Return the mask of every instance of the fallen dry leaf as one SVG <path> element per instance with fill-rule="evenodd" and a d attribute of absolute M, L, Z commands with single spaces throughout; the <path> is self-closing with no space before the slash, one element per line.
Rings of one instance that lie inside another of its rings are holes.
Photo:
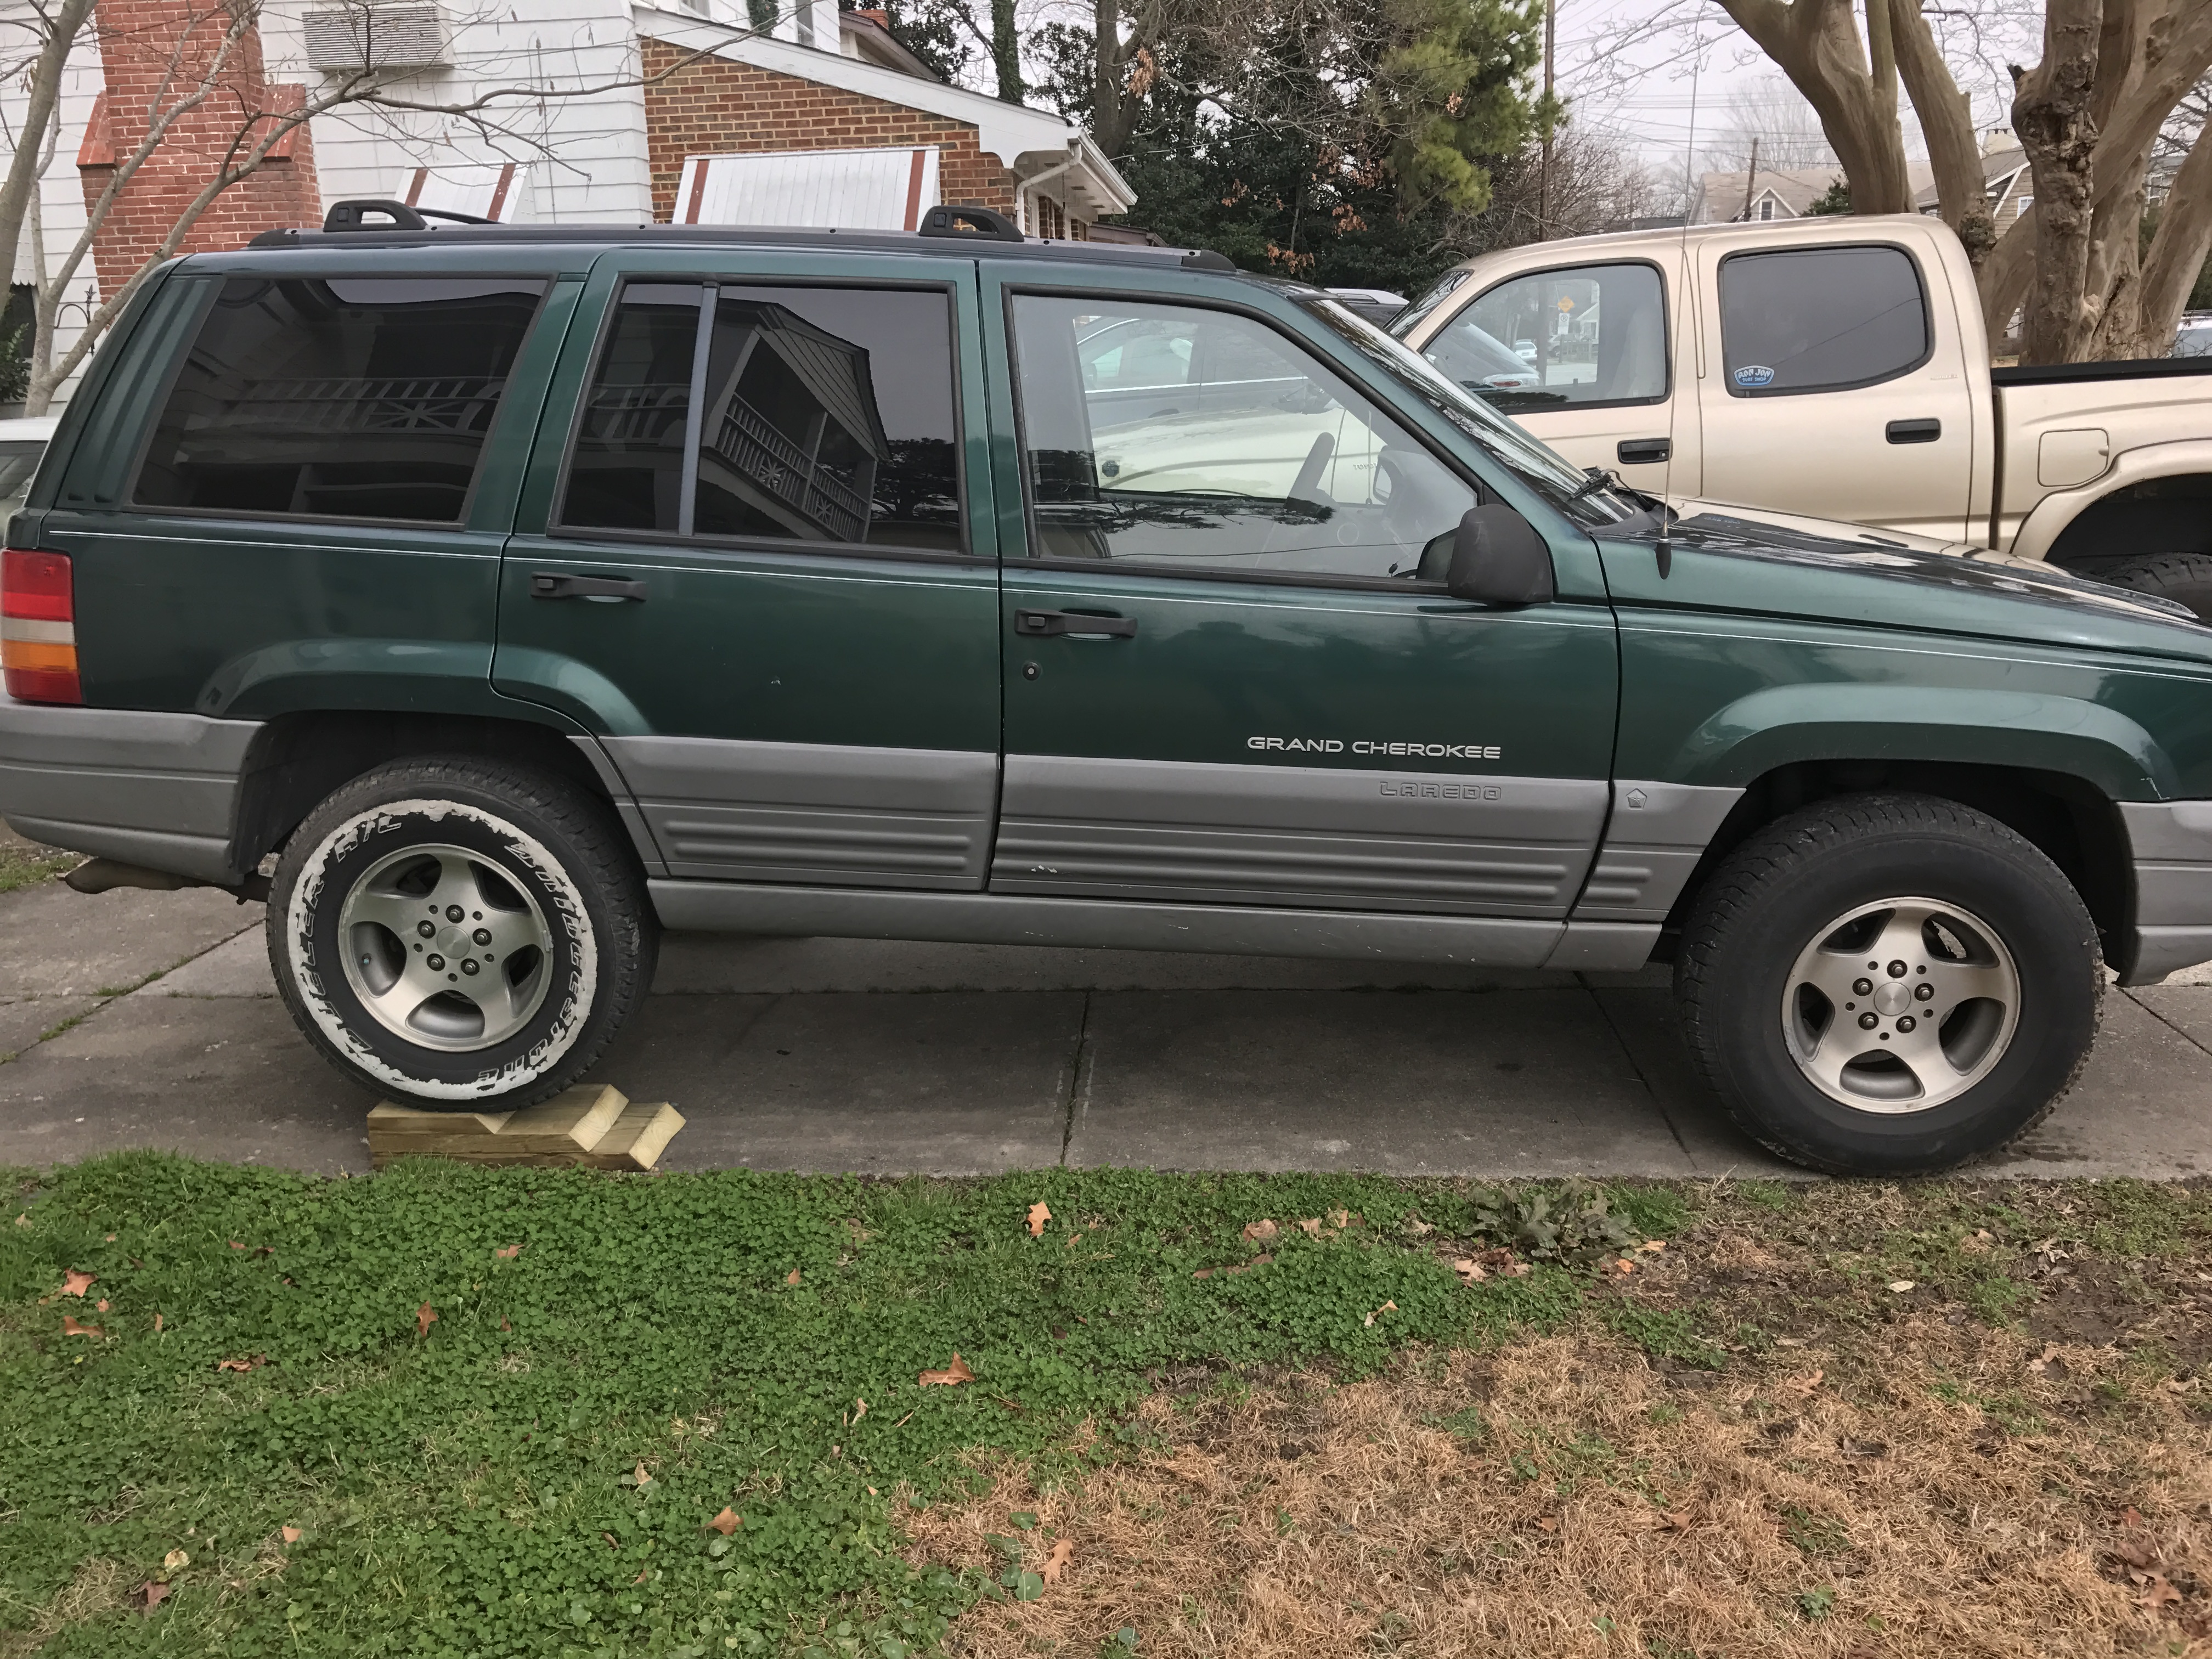
<path fill-rule="evenodd" d="M 96 1274 L 78 1270 L 67 1270 L 64 1274 L 64 1281 L 59 1293 L 82 1297 L 96 1279 Z"/>
<path fill-rule="evenodd" d="M 149 1613 L 170 1594 L 170 1585 L 158 1581 L 149 1581 L 140 1587 L 139 1593 L 143 1612 Z"/>
<path fill-rule="evenodd" d="M 164 1324 L 164 1318 L 162 1314 L 157 1310 L 154 1317 L 154 1330 L 158 1333 L 163 1329 Z"/>
<path fill-rule="evenodd" d="M 1559 1518 L 1555 1516 L 1544 1516 L 1537 1518 L 1535 1524 L 1539 1529 L 1548 1534 L 1558 1532 L 1559 1526 Z"/>
<path fill-rule="evenodd" d="M 430 1325 L 437 1321 L 439 1316 L 427 1301 L 418 1308 L 416 1316 L 418 1339 L 426 1337 Z"/>
<path fill-rule="evenodd" d="M 104 1314 L 109 1310 L 110 1304 L 107 1299 L 100 1298 L 95 1304 L 95 1310 Z"/>
<path fill-rule="evenodd" d="M 1031 1205 L 1028 1210 L 1026 1224 L 1031 1237 L 1040 1237 L 1051 1217 L 1051 1212 L 1045 1203 L 1041 1200 Z"/>
<path fill-rule="evenodd" d="M 2039 1357 L 2029 1362 L 2027 1368 L 2031 1372 L 2040 1374 L 2045 1370 L 2052 1361 L 2059 1358 L 2059 1349 L 2057 1344 L 2047 1344 Z"/>
<path fill-rule="evenodd" d="M 2179 1591 L 2161 1573 L 2153 1572 L 2149 1577 L 2149 1588 L 2138 1601 L 2139 1606 L 2154 1611 L 2166 1604 L 2180 1602 L 2183 1598 Z"/>
<path fill-rule="evenodd" d="M 849 1421 L 855 1424 L 867 1413 L 868 1408 L 867 1402 L 863 1399 L 856 1397 L 855 1407 Z"/>
<path fill-rule="evenodd" d="M 516 1244 L 495 1249 L 495 1257 L 501 1259 L 513 1259 L 518 1255 L 523 1248 L 521 1244 Z"/>
<path fill-rule="evenodd" d="M 787 1285 L 797 1285 L 801 1283 L 802 1276 L 801 1270 L 794 1267 L 785 1277 L 784 1283 Z"/>
<path fill-rule="evenodd" d="M 1273 1263 L 1273 1255 L 1264 1253 L 1252 1258 L 1249 1261 L 1227 1267 L 1224 1271 L 1230 1276 L 1238 1275 Z"/>
<path fill-rule="evenodd" d="M 1888 1282 L 1887 1289 L 1893 1293 L 1900 1294 L 1908 1292 L 1916 1288 L 1916 1282 L 1909 1280 L 1899 1279 Z"/>
<path fill-rule="evenodd" d="M 287 1545 L 298 1543 L 303 1535 L 303 1530 L 297 1526 L 287 1524 L 281 1528 L 281 1537 Z"/>
<path fill-rule="evenodd" d="M 64 1336 L 82 1336 L 97 1338 L 103 1335 L 103 1328 L 99 1325 L 81 1323 L 72 1316 L 64 1315 L 62 1333 Z"/>
<path fill-rule="evenodd" d="M 1279 1231 L 1276 1223 L 1273 1219 L 1264 1218 L 1247 1224 L 1243 1230 L 1243 1236 L 1248 1242 L 1258 1243 L 1270 1243 L 1275 1239 Z"/>
<path fill-rule="evenodd" d="M 1422 1237 L 1436 1230 L 1432 1225 L 1423 1221 L 1417 1218 L 1408 1218 L 1406 1224 L 1408 1230 L 1417 1237 Z"/>
<path fill-rule="evenodd" d="M 1311 1236 L 1318 1237 L 1322 1229 L 1322 1224 L 1319 1217 L 1298 1219 L 1296 1224 L 1301 1230 Z"/>
<path fill-rule="evenodd" d="M 1516 1278 L 1528 1275 L 1532 1270 L 1529 1265 L 1522 1262 L 1514 1261 L 1509 1263 L 1500 1269 L 1501 1275 L 1507 1278 Z"/>
<path fill-rule="evenodd" d="M 636 1464 L 633 1472 L 631 1484 L 641 1489 L 653 1483 L 654 1479 L 641 1462 Z"/>
<path fill-rule="evenodd" d="M 1457 1258 L 1451 1261 L 1452 1268 L 1464 1285 L 1486 1279 L 1489 1276 L 1484 1267 L 1473 1258 Z"/>
<path fill-rule="evenodd" d="M 188 1553 L 180 1548 L 171 1550 L 165 1557 L 162 1565 L 165 1571 L 174 1572 L 190 1565 L 191 1558 Z"/>
<path fill-rule="evenodd" d="M 974 1381 L 976 1376 L 956 1350 L 948 1366 L 941 1370 L 926 1370 L 919 1374 L 918 1382 L 919 1386 L 952 1386 Z"/>
<path fill-rule="evenodd" d="M 218 1360 L 216 1368 L 220 1371 L 249 1372 L 258 1366 L 267 1363 L 264 1355 L 257 1354 L 241 1358 L 228 1358 Z"/>
<path fill-rule="evenodd" d="M 1676 1511 L 1662 1511 L 1658 1518 L 1661 1524 L 1666 1528 L 1677 1531 L 1686 1531 L 1692 1524 L 1692 1517 L 1687 1510 Z"/>
<path fill-rule="evenodd" d="M 1778 1386 L 1784 1390 L 1795 1395 L 1802 1399 L 1809 1397 L 1819 1387 L 1825 1376 L 1824 1368 L 1817 1368 L 1808 1374 L 1784 1379 Z"/>
<path fill-rule="evenodd" d="M 1072 1559 L 1074 1548 L 1071 1540 L 1063 1538 L 1055 1542 L 1040 1571 L 1041 1578 L 1048 1585 L 1056 1585 L 1060 1581 L 1062 1571 Z"/>
<path fill-rule="evenodd" d="M 1207 1279 L 1213 1276 L 1215 1270 L 1211 1268 L 1204 1268 L 1194 1270 L 1192 1276 L 1196 1279 Z"/>
<path fill-rule="evenodd" d="M 1620 1276 L 1631 1275 L 1635 1270 L 1635 1263 L 1630 1258 L 1620 1257 L 1613 1260 L 1606 1264 L 1604 1271 Z"/>
<path fill-rule="evenodd" d="M 1396 1310 L 1395 1301 L 1386 1301 L 1381 1307 L 1365 1315 L 1363 1326 L 1371 1328 L 1379 1316 L 1384 1312 Z"/>
<path fill-rule="evenodd" d="M 707 1527 L 728 1537 L 743 1524 L 743 1518 L 726 1505 L 712 1520 L 706 1523 Z"/>
<path fill-rule="evenodd" d="M 1640 1248 L 1646 1253 L 1654 1253 L 1662 1251 L 1668 1247 L 1665 1240 L 1646 1240 Z"/>

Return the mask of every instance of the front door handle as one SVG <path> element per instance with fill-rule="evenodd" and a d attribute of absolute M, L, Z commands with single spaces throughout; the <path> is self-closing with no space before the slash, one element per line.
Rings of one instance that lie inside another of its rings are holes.
<path fill-rule="evenodd" d="M 1102 636 L 1131 638 L 1138 634 L 1138 623 L 1133 619 L 1111 615 L 1054 611 L 1017 610 L 1014 617 L 1017 635 L 1026 637 L 1068 636 Z"/>
<path fill-rule="evenodd" d="M 530 577 L 531 596 L 535 599 L 602 598 L 641 601 L 647 598 L 647 585 L 641 580 L 628 580 L 541 572 L 535 572 Z"/>
<path fill-rule="evenodd" d="M 1939 441 L 1942 434 L 1942 422 L 1937 418 L 1896 419 L 1887 423 L 1885 432 L 1887 441 L 1892 444 L 1929 443 Z"/>
<path fill-rule="evenodd" d="M 1663 463 L 1671 458 L 1671 437 L 1620 441 L 1617 446 L 1617 459 L 1620 465 L 1644 465 Z"/>

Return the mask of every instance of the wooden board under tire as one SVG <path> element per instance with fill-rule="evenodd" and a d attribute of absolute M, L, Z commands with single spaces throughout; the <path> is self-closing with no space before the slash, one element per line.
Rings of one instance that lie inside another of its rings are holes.
<path fill-rule="evenodd" d="M 386 1102 L 372 1109 L 367 1120 L 373 1166 L 379 1169 L 402 1156 L 434 1156 L 485 1164 L 565 1165 L 623 1170 L 650 1170 L 684 1120 L 665 1103 L 634 1105 L 612 1085 L 583 1084 L 539 1105 L 514 1111 L 488 1113 L 429 1111 Z"/>

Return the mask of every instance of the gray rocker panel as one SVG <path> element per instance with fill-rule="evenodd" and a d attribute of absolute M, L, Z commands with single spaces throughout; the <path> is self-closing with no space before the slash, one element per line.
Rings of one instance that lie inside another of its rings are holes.
<path fill-rule="evenodd" d="M 626 780 L 671 877 L 975 890 L 982 885 L 998 783 L 997 757 L 988 752 L 921 750 L 681 738 L 635 737 L 601 739 Z"/>
<path fill-rule="evenodd" d="M 1563 916 L 1581 884 L 1604 815 L 1607 787 L 1601 781 L 1101 759 L 1009 756 L 989 887 L 994 893 L 1052 893 L 1115 898 L 1547 917 Z"/>
<path fill-rule="evenodd" d="M 1743 793 L 1741 789 L 1620 780 L 1613 785 L 1613 808 L 1587 884 L 1571 914 L 1577 919 L 1663 921 L 1720 826 Z"/>
<path fill-rule="evenodd" d="M 981 893 L 862 891 L 749 884 L 653 880 L 648 885 L 661 921 L 669 929 L 818 936 L 1438 963 L 1532 969 L 1551 965 L 1571 931 L 1561 921 L 1530 919 L 1425 916 L 1248 906 L 1213 907 Z M 1594 945 L 1602 959 L 1561 966 L 1639 966 L 1657 929 L 1607 929 L 1607 938 L 1577 941 L 1577 954 Z"/>
<path fill-rule="evenodd" d="M 28 704 L 0 698 L 0 812 L 23 835 L 39 842 L 218 883 L 234 883 L 243 873 L 231 867 L 229 852 L 240 772 L 258 723 L 160 712 L 108 710 Z"/>
<path fill-rule="evenodd" d="M 2164 803 L 2120 803 L 2120 810 L 2130 840 L 2135 881 L 2137 945 L 2135 963 L 2121 982 L 2130 985 L 2153 985 L 2171 973 L 2212 957 L 2212 800 L 2181 800 Z"/>

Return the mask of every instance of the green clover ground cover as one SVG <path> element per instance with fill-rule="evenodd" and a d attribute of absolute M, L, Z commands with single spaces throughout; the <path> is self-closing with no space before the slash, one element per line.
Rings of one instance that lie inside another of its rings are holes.
<path fill-rule="evenodd" d="M 1582 1299 L 1581 1278 L 1558 1268 L 1463 1286 L 1434 1250 L 1437 1241 L 1498 1235 L 1498 1213 L 1480 1194 L 1363 1177 L 1200 1177 L 1056 1170 L 976 1182 L 877 1183 L 730 1172 L 641 1177 L 412 1164 L 369 1180 L 322 1180 L 134 1152 L 52 1172 L 0 1224 L 0 1640 L 53 1630 L 41 1654 L 707 1656 L 801 1651 L 895 1658 L 927 1648 L 982 1583 L 908 1567 L 896 1553 L 896 1509 L 969 1479 L 973 1449 L 1065 1461 L 1085 1418 L 1111 1456 L 1117 1416 L 1175 1369 L 1316 1359 L 1357 1374 L 1408 1341 L 1473 1343 L 1565 1320 Z M 97 1566 L 111 1587 L 171 1586 L 153 1614 L 91 1596 L 92 1616 L 55 1616 Z M 1240 1230 L 1261 1216 L 1286 1220 L 1266 1267 L 1194 1279 L 1254 1255 Z M 1286 1224 L 1340 1207 L 1364 1219 L 1316 1238 Z M 958 1351 L 977 1379 L 957 1388 L 916 1384 Z M 98 1275 L 82 1299 L 57 1293 L 70 1270 Z M 704 1525 L 727 1504 L 744 1522 L 728 1538 Z M 1042 1199 L 1054 1218 L 1033 1239 L 1023 1218 Z M 62 1335 L 64 1315 L 103 1328 L 99 1338 Z"/>

